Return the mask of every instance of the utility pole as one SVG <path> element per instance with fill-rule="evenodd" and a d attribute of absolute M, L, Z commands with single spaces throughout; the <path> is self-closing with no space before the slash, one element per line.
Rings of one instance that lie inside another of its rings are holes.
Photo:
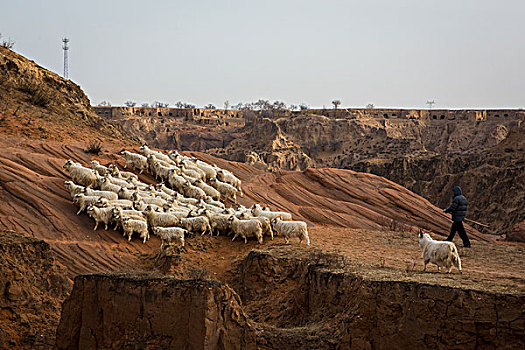
<path fill-rule="evenodd" d="M 63 76 L 65 79 L 69 79 L 68 76 L 68 52 L 69 48 L 68 46 L 69 40 L 67 37 L 67 36 L 62 39 L 63 44 L 64 58 L 64 71 Z"/>

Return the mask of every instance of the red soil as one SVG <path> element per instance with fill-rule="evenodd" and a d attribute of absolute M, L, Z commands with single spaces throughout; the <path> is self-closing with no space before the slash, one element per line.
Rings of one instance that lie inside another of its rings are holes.
<path fill-rule="evenodd" d="M 331 251 L 336 249 L 348 256 L 373 265 L 380 264 L 406 270 L 407 262 L 418 265 L 419 250 L 415 236 L 405 239 L 406 247 L 386 244 L 402 236 L 384 231 L 395 220 L 401 224 L 401 231 L 413 230 L 419 227 L 444 235 L 448 231 L 449 221 L 443 212 L 421 197 L 392 182 L 374 175 L 334 169 L 311 169 L 301 172 L 266 173 L 245 164 L 230 162 L 200 153 L 192 153 L 202 159 L 232 171 L 243 180 L 245 196 L 239 201 L 247 206 L 256 202 L 270 205 L 272 209 L 289 211 L 297 218 L 309 221 L 312 248 Z M 47 141 L 24 140 L 1 135 L 0 142 L 4 151 L 0 158 L 0 228 L 17 231 L 47 241 L 56 253 L 59 261 L 68 268 L 70 277 L 83 273 L 121 271 L 150 270 L 150 257 L 158 252 L 160 241 L 154 237 L 144 245 L 137 238 L 128 243 L 117 231 L 99 229 L 93 232 L 93 221 L 84 214 L 78 216 L 63 183 L 68 177 L 61 167 L 68 157 L 87 165 L 92 158 L 104 164 L 121 160 L 116 156 L 121 146 L 103 144 L 104 152 L 101 156 L 92 157 L 84 152 L 85 144 L 75 143 L 68 145 Z M 232 263 L 258 245 L 251 241 L 246 245 L 239 241 L 231 242 L 228 237 L 188 239 L 187 253 L 183 255 L 190 265 L 206 266 L 222 280 Z M 522 259 L 522 244 L 517 243 L 513 246 L 494 241 L 496 237 L 482 234 L 468 227 L 469 236 L 492 244 L 473 243 L 474 247 L 502 247 L 520 263 L 502 266 L 501 257 L 488 258 L 479 263 L 479 271 L 492 271 L 486 277 L 482 273 L 479 278 L 499 278 L 500 274 L 511 276 L 523 286 Z M 280 237 L 272 241 L 266 240 L 264 244 L 284 244 Z M 141 180 L 153 182 L 149 176 L 141 175 Z M 466 264 L 466 270 L 477 263 L 473 261 Z"/>

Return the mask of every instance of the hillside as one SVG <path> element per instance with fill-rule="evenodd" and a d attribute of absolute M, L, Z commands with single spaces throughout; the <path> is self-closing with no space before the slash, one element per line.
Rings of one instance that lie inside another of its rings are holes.
<path fill-rule="evenodd" d="M 58 258 L 73 274 L 89 272 L 95 267 L 103 272 L 128 268 L 134 265 L 141 253 L 152 252 L 158 241 L 144 245 L 136 241 L 120 247 L 121 236 L 99 230 L 92 233 L 90 219 L 84 215 L 76 216 L 69 195 L 63 184 L 68 178 L 62 167 L 65 160 L 70 158 L 86 165 L 91 159 L 98 159 L 103 164 L 122 160 L 116 154 L 121 148 L 104 143 L 105 154 L 93 158 L 83 151 L 85 144 L 77 143 L 66 145 L 54 142 L 26 140 L 0 135 L 0 145 L 6 151 L 0 157 L 0 185 L 0 228 L 23 232 L 37 238 L 46 240 L 58 254 Z M 232 171 L 244 182 L 245 197 L 239 201 L 247 206 L 256 202 L 270 205 L 274 209 L 290 211 L 297 219 L 303 219 L 315 225 L 324 225 L 375 230 L 391 226 L 393 221 L 404 226 L 422 227 L 443 235 L 449 230 L 449 220 L 441 210 L 433 206 L 429 202 L 396 184 L 378 176 L 337 169 L 309 169 L 303 172 L 291 172 L 267 173 L 245 164 L 225 161 L 205 154 L 195 153 L 199 158 Z M 469 228 L 472 236 L 489 241 L 495 237 L 480 234 Z M 145 176 L 140 176 L 150 182 L 154 180 Z"/>
<path fill-rule="evenodd" d="M 247 112 L 234 123 L 222 117 L 220 110 L 214 118 L 200 116 L 199 110 L 157 109 L 127 108 L 101 108 L 100 112 L 112 112 L 110 120 L 121 125 L 124 129 L 159 148 L 202 151 L 224 159 L 247 163 L 261 169 L 271 171 L 329 167 L 347 169 L 379 175 L 402 185 L 441 207 L 448 206 L 452 186 L 460 185 L 470 200 L 469 218 L 489 224 L 490 228 L 480 226 L 476 228 L 492 234 L 510 233 L 509 229 L 525 219 L 524 157 L 525 153 L 523 145 L 525 112 L 518 110 L 490 111 L 433 111 L 418 111 L 402 110 L 391 113 L 384 110 L 344 110 L 337 114 L 332 111 L 277 112 L 264 118 L 265 112 Z M 193 114 L 191 119 L 174 116 L 181 112 Z"/>
<path fill-rule="evenodd" d="M 68 158 L 88 166 L 93 159 L 104 165 L 125 163 L 118 154 L 123 148 L 137 152 L 139 144 L 125 137 L 120 128 L 94 114 L 82 89 L 14 53 L 0 48 L 1 95 L 0 162 L 0 244 L 3 253 L 0 262 L 1 323 L 0 346 L 23 349 L 128 348 L 240 348 L 280 349 L 408 347 L 464 348 L 485 347 L 523 348 L 525 281 L 524 243 L 502 241 L 503 235 L 484 234 L 467 225 L 473 248 L 458 247 L 464 274 L 437 274 L 434 266 L 422 273 L 421 250 L 417 242 L 417 228 L 426 229 L 438 240 L 448 233 L 450 220 L 440 209 L 421 196 L 381 176 L 344 169 L 310 168 L 299 171 L 276 169 L 269 173 L 262 162 L 251 165 L 193 151 L 182 152 L 233 172 L 243 182 L 244 197 L 238 201 L 247 207 L 257 202 L 292 214 L 294 219 L 307 221 L 311 245 L 299 244 L 295 237 L 288 245 L 281 236 L 263 242 L 232 240 L 230 236 L 187 235 L 185 246 L 161 248 L 159 238 L 154 235 L 144 244 L 137 237 L 129 241 L 113 229 L 93 231 L 94 221 L 85 214 L 78 215 L 63 181 L 70 180 L 62 165 Z M 264 143 L 282 127 L 265 119 L 250 141 Z M 271 145 L 286 148 L 283 164 L 293 158 L 297 163 L 311 158 L 295 158 L 294 144 L 283 134 Z M 508 154 L 521 139 L 512 131 L 501 152 Z M 101 140 L 102 151 L 98 156 L 85 151 L 91 139 Z M 188 134 L 210 128 L 192 128 L 192 123 L 181 123 Z M 139 179 L 152 184 L 156 182 L 146 171 Z M 41 88 L 54 99 L 36 99 Z M 32 82 L 29 88 L 20 88 L 26 80 Z"/>
<path fill-rule="evenodd" d="M 0 46 L 0 133 L 7 135 L 13 135 L 26 138 L 62 141 L 66 142 L 70 140 L 85 141 L 96 139 L 129 140 L 121 128 L 100 118 L 94 112 L 87 97 L 78 85 L 51 72 L 11 50 Z"/>

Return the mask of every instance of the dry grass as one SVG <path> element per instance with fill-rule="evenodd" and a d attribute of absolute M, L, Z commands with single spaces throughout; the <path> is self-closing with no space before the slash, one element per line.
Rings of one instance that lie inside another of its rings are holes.
<path fill-rule="evenodd" d="M 99 140 L 92 140 L 88 145 L 88 147 L 83 151 L 90 154 L 92 154 L 99 155 L 102 151 L 101 141 Z"/>
<path fill-rule="evenodd" d="M 50 90 L 44 87 L 38 82 L 34 80 L 23 80 L 17 83 L 16 88 L 20 91 L 28 95 L 28 101 L 32 104 L 36 106 L 43 107 L 47 107 L 51 103 L 52 99 L 52 94 Z"/>

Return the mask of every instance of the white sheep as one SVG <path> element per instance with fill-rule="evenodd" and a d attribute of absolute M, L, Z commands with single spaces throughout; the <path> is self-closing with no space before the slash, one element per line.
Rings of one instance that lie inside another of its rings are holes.
<path fill-rule="evenodd" d="M 144 211 L 143 214 L 146 216 L 148 224 L 152 227 L 163 227 L 178 226 L 180 220 L 177 216 L 170 213 L 158 212 L 154 211 L 153 206 L 148 205 Z"/>
<path fill-rule="evenodd" d="M 249 212 L 244 212 L 238 217 L 241 219 L 255 219 L 260 221 L 262 226 L 263 236 L 270 236 L 271 240 L 273 240 L 274 236 L 270 221 L 268 218 L 264 217 L 254 217 L 249 215 Z"/>
<path fill-rule="evenodd" d="M 148 223 L 142 220 L 135 220 L 128 217 L 122 217 L 121 221 L 124 233 L 128 237 L 128 241 L 130 241 L 132 237 L 133 233 L 138 233 L 143 240 L 144 244 L 149 238 Z"/>
<path fill-rule="evenodd" d="M 225 207 L 224 203 L 220 202 L 222 201 L 215 200 L 208 196 L 204 200 L 207 204 L 215 206 L 219 208 L 224 209 Z"/>
<path fill-rule="evenodd" d="M 251 220 L 240 220 L 233 214 L 228 220 L 229 220 L 232 230 L 234 234 L 232 241 L 239 236 L 245 240 L 245 245 L 247 242 L 247 237 L 256 237 L 260 245 L 263 241 L 262 229 L 262 225 L 260 221 L 255 219 Z"/>
<path fill-rule="evenodd" d="M 146 157 L 150 155 L 152 155 L 157 158 L 168 163 L 173 163 L 173 162 L 169 157 L 169 156 L 160 152 L 152 150 L 146 145 L 142 145 L 139 150 L 140 154 Z"/>
<path fill-rule="evenodd" d="M 433 240 L 428 233 L 423 233 L 421 229 L 419 232 L 419 244 L 423 250 L 422 257 L 424 261 L 424 267 L 423 271 L 426 271 L 426 267 L 429 262 L 436 265 L 439 273 L 441 267 L 446 267 L 446 273 L 450 273 L 453 265 L 459 270 L 460 274 L 462 273 L 461 260 L 454 242 Z"/>
<path fill-rule="evenodd" d="M 202 236 L 207 232 L 212 233 L 211 227 L 208 218 L 203 216 L 198 216 L 196 217 L 181 218 L 179 225 L 185 228 L 187 231 L 195 233 L 201 233 Z"/>
<path fill-rule="evenodd" d="M 90 204 L 92 205 L 89 205 L 86 211 L 88 215 L 94 219 L 96 223 L 94 229 L 92 230 L 96 230 L 98 226 L 99 222 L 101 222 L 105 224 L 105 230 L 107 230 L 108 226 L 112 219 L 113 215 L 113 208 L 111 207 L 100 208 L 95 206 L 95 205 Z"/>
<path fill-rule="evenodd" d="M 115 193 L 111 191 L 98 190 L 94 190 L 89 187 L 88 187 L 83 190 L 83 194 L 90 196 L 96 196 L 104 198 L 106 198 L 109 200 L 117 200 L 119 196 Z"/>
<path fill-rule="evenodd" d="M 106 167 L 100 164 L 98 161 L 94 160 L 91 163 L 92 169 L 100 175 L 103 176 L 107 173 L 110 173 L 110 170 Z"/>
<path fill-rule="evenodd" d="M 126 162 L 123 168 L 127 168 L 128 165 L 130 165 L 135 169 L 139 171 L 139 173 L 142 173 L 148 166 L 147 159 L 145 156 L 127 151 L 128 150 L 122 150 L 120 153 L 123 158 L 124 158 Z"/>
<path fill-rule="evenodd" d="M 126 210 L 119 207 L 111 207 L 112 211 L 111 221 L 115 223 L 115 228 L 114 226 L 115 231 L 119 226 L 122 226 L 121 219 L 124 217 L 128 217 L 132 219 L 139 220 L 147 221 L 145 217 L 141 211 L 133 210 Z"/>
<path fill-rule="evenodd" d="M 288 244 L 290 238 L 295 237 L 299 238 L 301 244 L 304 239 L 308 245 L 310 245 L 310 241 L 306 223 L 302 221 L 282 221 L 278 218 L 271 219 L 271 224 L 272 228 L 276 234 L 281 235 L 285 238 L 285 242 Z"/>
<path fill-rule="evenodd" d="M 210 185 L 220 192 L 221 198 L 224 200 L 230 199 L 232 202 L 236 203 L 236 199 L 237 189 L 233 186 L 229 184 L 220 181 L 215 178 L 211 178 L 213 179 L 210 179 Z"/>
<path fill-rule="evenodd" d="M 206 173 L 192 162 L 184 161 L 181 164 L 181 170 L 184 171 L 184 169 L 190 170 L 198 174 L 198 178 L 201 179 L 206 179 Z"/>
<path fill-rule="evenodd" d="M 219 201 L 220 199 L 220 192 L 211 186 L 207 184 L 203 181 L 202 180 L 198 180 L 193 183 L 193 185 L 200 188 L 205 192 L 207 196 L 211 197 L 214 200 Z"/>
<path fill-rule="evenodd" d="M 182 174 L 180 174 L 184 176 L 191 182 L 192 182 L 199 179 L 203 179 L 203 175 L 197 171 L 196 171 L 192 168 L 183 167 L 180 169 Z"/>
<path fill-rule="evenodd" d="M 161 249 L 166 241 L 170 243 L 173 241 L 179 242 L 183 248 L 185 244 L 184 241 L 185 234 L 187 234 L 187 230 L 183 228 L 177 227 L 155 227 L 153 231 L 162 240 Z"/>
<path fill-rule="evenodd" d="M 285 212 L 275 212 L 267 210 L 263 210 L 262 207 L 258 204 L 254 204 L 251 208 L 252 215 L 258 217 L 262 216 L 267 218 L 271 220 L 275 218 L 278 218 L 282 220 L 291 220 L 293 216 L 289 213 Z"/>
<path fill-rule="evenodd" d="M 216 206 L 212 204 L 209 204 L 203 200 L 200 200 L 196 207 L 200 209 L 206 209 L 212 212 L 219 213 L 221 213 L 224 209 L 224 208 Z"/>
<path fill-rule="evenodd" d="M 221 234 L 228 234 L 231 229 L 231 223 L 229 219 L 231 215 L 227 214 L 219 213 L 213 213 L 208 210 L 204 210 L 203 214 L 209 219 L 210 224 L 212 231 L 216 233 L 217 237 Z"/>
<path fill-rule="evenodd" d="M 82 185 L 86 187 L 91 186 L 95 187 L 97 184 L 97 177 L 95 173 L 92 169 L 85 168 L 77 163 L 75 163 L 71 160 L 67 160 L 63 166 L 63 167 L 69 174 L 71 178 L 74 183 Z"/>
<path fill-rule="evenodd" d="M 100 197 L 96 196 L 87 196 L 83 194 L 76 194 L 73 198 L 73 203 L 74 203 L 79 206 L 79 211 L 78 209 L 77 215 L 78 215 L 87 208 L 90 204 L 96 205 L 97 203 L 100 199 Z"/>
<path fill-rule="evenodd" d="M 109 200 L 107 198 L 103 198 L 99 197 L 99 199 L 95 204 L 98 206 L 106 207 L 109 206 L 119 207 L 123 209 L 133 209 L 133 202 L 125 199 Z"/>
<path fill-rule="evenodd" d="M 76 185 L 74 182 L 70 181 L 66 181 L 64 182 L 66 189 L 68 189 L 69 190 L 71 198 L 73 198 L 75 194 L 83 193 L 85 187 L 81 185 Z"/>
<path fill-rule="evenodd" d="M 115 185 L 126 188 L 131 188 L 135 186 L 131 183 L 125 180 L 111 176 L 110 174 L 106 174 L 103 178 Z"/>
<path fill-rule="evenodd" d="M 185 198 L 186 197 L 194 198 L 198 200 L 204 199 L 206 198 L 206 194 L 201 188 L 194 186 L 187 182 L 182 187 Z"/>
<path fill-rule="evenodd" d="M 177 194 L 176 201 L 180 203 L 181 204 L 194 206 L 198 204 L 199 200 L 194 198 L 187 198 L 180 194 Z"/>
<path fill-rule="evenodd" d="M 134 202 L 142 201 L 146 204 L 151 204 L 155 205 L 159 207 L 162 207 L 169 202 L 161 198 L 149 197 L 142 197 L 138 192 L 134 192 L 131 197 L 130 199 Z"/>
<path fill-rule="evenodd" d="M 155 187 L 157 191 L 161 191 L 168 195 L 175 198 L 178 192 L 166 187 L 164 183 L 160 183 L 155 186 Z"/>
<path fill-rule="evenodd" d="M 164 182 L 169 177 L 170 169 L 172 169 L 172 166 L 155 158 L 153 155 L 148 155 L 147 158 L 148 165 L 151 172 L 155 177 L 156 179 L 161 178 Z"/>
<path fill-rule="evenodd" d="M 241 180 L 240 180 L 232 173 L 224 169 L 221 169 L 217 171 L 217 179 L 221 181 L 229 184 L 235 187 L 239 192 L 240 197 L 243 197 L 243 194 L 241 184 Z"/>
<path fill-rule="evenodd" d="M 98 182 L 100 190 L 111 191 L 118 194 L 119 190 L 120 192 L 121 187 L 110 182 L 108 178 L 102 177 Z"/>
<path fill-rule="evenodd" d="M 138 180 L 138 176 L 135 174 L 131 172 L 124 171 L 120 171 L 116 164 L 110 164 L 108 167 L 109 172 L 112 176 L 123 179 L 131 179 Z M 103 175 L 105 174 L 101 174 L 99 175 Z"/>
<path fill-rule="evenodd" d="M 179 167 L 182 160 L 182 156 L 175 150 L 173 151 L 169 151 L 168 153 L 168 157 Z"/>
<path fill-rule="evenodd" d="M 182 186 L 188 181 L 178 173 L 181 171 L 178 169 L 170 169 L 169 174 L 167 180 L 168 185 L 172 188 L 170 189 L 176 190 L 180 192 L 182 192 Z"/>
<path fill-rule="evenodd" d="M 205 174 L 205 177 L 208 181 L 209 179 L 217 177 L 217 171 L 210 165 L 202 161 L 198 160 L 195 161 L 195 166 L 196 166 L 202 170 Z"/>

